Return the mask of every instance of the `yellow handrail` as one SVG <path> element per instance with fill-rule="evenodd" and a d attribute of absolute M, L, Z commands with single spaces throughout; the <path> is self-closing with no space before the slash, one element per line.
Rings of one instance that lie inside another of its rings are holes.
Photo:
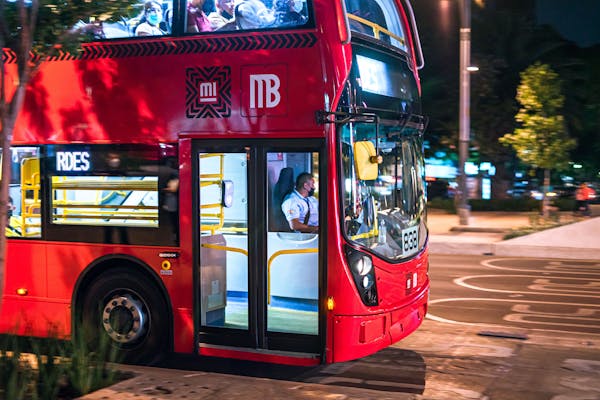
<path fill-rule="evenodd" d="M 70 203 L 69 201 L 59 200 L 55 200 L 51 203 L 53 207 L 68 208 L 81 208 L 104 209 L 109 209 L 117 211 L 121 209 L 134 210 L 157 210 L 157 206 L 135 205 L 129 205 L 107 204 L 85 203 Z"/>
<path fill-rule="evenodd" d="M 289 249 L 281 250 L 277 251 L 271 255 L 268 260 L 267 266 L 268 270 L 267 273 L 267 277 L 268 283 L 267 281 L 268 290 L 267 294 L 268 298 L 268 305 L 271 301 L 271 269 L 273 260 L 281 255 L 298 254 L 317 253 L 319 249 L 315 248 L 308 248 L 306 249 Z"/>
<path fill-rule="evenodd" d="M 272 263 L 274 259 L 282 255 L 296 254 L 300 254 L 317 253 L 319 249 L 315 248 L 309 248 L 307 249 L 294 249 L 280 250 L 274 253 L 269 257 L 267 265 L 268 267 L 267 276 L 268 294 L 268 305 L 271 301 L 271 269 Z M 203 243 L 200 247 L 210 248 L 218 250 L 237 252 L 248 256 L 248 251 L 243 249 L 233 247 L 225 246 L 215 244 Z"/>
<path fill-rule="evenodd" d="M 216 217 L 219 221 L 214 224 L 205 224 L 201 222 L 200 229 L 202 231 L 209 231 L 212 235 L 218 230 L 222 229 L 224 224 L 224 216 L 223 205 L 220 203 L 215 203 L 211 204 L 200 204 L 200 217 L 201 221 L 207 217 Z M 219 157 L 219 173 L 204 173 L 199 175 L 199 184 L 200 188 L 204 188 L 213 185 L 220 187 L 222 180 L 223 182 L 224 168 L 224 159 L 225 153 L 206 153 L 198 155 L 200 159 L 216 157 Z M 202 212 L 203 210 L 209 208 L 213 208 L 217 209 L 215 212 L 211 213 Z"/>
<path fill-rule="evenodd" d="M 371 28 L 373 30 L 373 34 L 376 39 L 379 39 L 380 32 L 385 34 L 393 38 L 399 42 L 405 47 L 405 39 L 393 33 L 387 29 L 373 22 L 353 14 L 348 14 L 348 18 L 356 21 Z"/>
<path fill-rule="evenodd" d="M 248 251 L 243 249 L 232 247 L 213 244 L 208 243 L 204 243 L 200 245 L 202 246 L 200 247 L 210 248 L 218 250 L 237 252 L 245 255 L 248 256 Z"/>
<path fill-rule="evenodd" d="M 39 231 L 30 229 L 41 227 L 41 222 L 32 222 L 32 220 L 39 220 L 41 207 L 39 195 L 40 193 L 40 162 L 38 157 L 26 157 L 21 162 L 21 221 L 21 235 L 25 237 L 28 236 L 35 236 L 39 235 Z"/>
<path fill-rule="evenodd" d="M 88 181 L 84 180 L 70 180 L 66 181 L 52 181 L 52 190 L 66 189 L 81 190 L 115 190 L 150 191 L 158 191 L 158 182 L 155 180 L 124 180 L 98 181 L 92 180 Z"/>

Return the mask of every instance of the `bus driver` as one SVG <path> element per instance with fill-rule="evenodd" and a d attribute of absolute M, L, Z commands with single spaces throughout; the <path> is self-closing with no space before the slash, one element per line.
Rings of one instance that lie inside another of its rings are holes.
<path fill-rule="evenodd" d="M 315 185 L 315 178 L 309 173 L 303 172 L 296 179 L 295 189 L 286 197 L 282 204 L 282 210 L 292 230 L 305 233 L 318 233 L 319 224 L 318 217 L 318 200 L 314 197 Z"/>

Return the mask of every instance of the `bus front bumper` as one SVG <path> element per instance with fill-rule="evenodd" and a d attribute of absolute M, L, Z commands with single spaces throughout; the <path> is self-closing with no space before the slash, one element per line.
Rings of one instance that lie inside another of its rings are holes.
<path fill-rule="evenodd" d="M 333 319 L 333 341 L 331 362 L 342 362 L 370 355 L 397 342 L 412 333 L 419 327 L 426 315 L 429 290 L 428 287 L 409 305 L 386 312 L 375 314 L 357 316 L 335 315 Z"/>

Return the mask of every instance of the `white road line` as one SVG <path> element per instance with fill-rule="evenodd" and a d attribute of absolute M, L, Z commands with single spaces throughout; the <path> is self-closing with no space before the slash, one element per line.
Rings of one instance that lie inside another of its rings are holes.
<path fill-rule="evenodd" d="M 497 278 L 516 277 L 539 278 L 539 276 L 527 275 L 473 275 L 454 279 L 453 281 L 456 285 L 475 290 L 487 292 L 498 293 L 520 294 L 533 295 L 543 295 L 554 296 L 575 297 L 600 298 L 600 295 L 582 294 L 556 293 L 547 292 L 525 291 L 506 290 L 498 289 L 491 289 L 470 284 L 465 282 L 466 280 L 480 278 Z M 589 279 L 579 278 L 564 278 L 556 277 L 556 279 L 560 279 L 581 280 L 590 281 Z"/>
<path fill-rule="evenodd" d="M 560 273 L 578 275 L 600 275 L 600 263 L 588 266 L 576 266 L 569 262 L 569 260 L 564 260 L 565 265 L 561 263 L 564 261 L 551 261 L 540 270 L 540 268 L 533 267 L 527 268 L 507 267 L 503 266 L 493 265 L 494 262 L 512 260 L 519 261 L 523 261 L 523 259 L 517 258 L 497 258 L 495 259 L 482 260 L 480 264 L 486 267 L 494 269 L 521 272 L 540 272 L 540 273 L 559 270 Z"/>
<path fill-rule="evenodd" d="M 460 301 L 483 301 L 498 302 L 517 303 L 521 304 L 525 303 L 530 304 L 544 304 L 555 305 L 574 306 L 587 308 L 592 307 L 596 307 L 600 308 L 600 304 L 596 305 L 587 303 L 576 303 L 560 302 L 538 301 L 532 301 L 520 299 L 503 299 L 483 298 L 461 297 L 456 298 L 447 298 L 431 300 L 430 299 L 429 304 L 436 304 L 445 302 Z"/>
<path fill-rule="evenodd" d="M 535 304 L 571 306 L 590 308 L 596 307 L 600 310 L 600 305 L 594 305 L 586 303 L 568 303 L 558 302 L 536 301 L 527 301 L 507 299 L 473 298 L 463 297 L 465 298 L 449 298 L 432 300 L 428 301 L 430 305 L 450 302 L 463 301 L 499 302 L 508 303 L 517 303 L 523 305 L 523 303 Z M 510 326 L 497 323 L 476 323 L 453 320 L 437 316 L 431 313 L 431 307 L 426 316 L 426 318 L 434 321 L 451 324 L 486 328 L 509 329 L 521 328 L 513 325 Z M 521 327 L 522 329 L 527 329 L 531 331 L 548 332 L 555 332 L 564 333 L 566 330 L 534 328 L 529 328 Z M 576 334 L 584 334 L 587 336 L 596 336 L 600 337 L 600 333 L 590 333 L 577 331 Z M 581 327 L 580 325 L 566 324 L 552 324 L 555 325 L 572 326 Z M 539 325 L 544 325 L 544 323 L 536 323 Z M 595 328 L 597 326 L 591 326 Z"/>

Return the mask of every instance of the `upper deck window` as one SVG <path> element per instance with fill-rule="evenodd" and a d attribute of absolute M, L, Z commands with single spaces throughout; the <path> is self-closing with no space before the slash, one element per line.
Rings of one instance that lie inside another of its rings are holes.
<path fill-rule="evenodd" d="M 303 26 L 309 21 L 309 0 L 150 0 L 143 2 L 134 0 L 129 7 L 118 15 L 111 14 L 110 10 L 98 10 L 98 17 L 93 17 L 87 22 L 81 21 L 74 26 L 73 31 L 81 33 L 88 41 L 145 36 L 160 36 L 181 33 L 191 33 L 244 30 L 257 30 Z M 181 26 L 175 26 L 176 21 L 181 21 Z M 109 19 L 106 15 L 112 15 Z"/>
<path fill-rule="evenodd" d="M 91 17 L 89 21 L 81 21 L 76 24 L 73 29 L 74 32 L 79 32 L 89 41 L 94 41 L 107 39 L 122 38 L 141 36 L 161 36 L 171 34 L 172 30 L 173 12 L 176 0 L 151 0 L 145 1 L 133 0 L 128 7 L 115 14 L 110 3 L 99 3 L 98 17 Z M 106 4 L 107 9 L 101 9 L 103 4 Z"/>
<path fill-rule="evenodd" d="M 308 8 L 306 0 L 216 0 L 216 5 L 210 0 L 188 0 L 186 16 L 185 33 L 200 32 L 268 29 L 273 28 L 300 26 L 307 24 L 308 19 Z"/>
<path fill-rule="evenodd" d="M 345 0 L 351 30 L 357 32 L 368 35 L 392 45 L 404 51 L 407 51 L 407 46 L 406 39 L 400 15 L 394 0 Z"/>

